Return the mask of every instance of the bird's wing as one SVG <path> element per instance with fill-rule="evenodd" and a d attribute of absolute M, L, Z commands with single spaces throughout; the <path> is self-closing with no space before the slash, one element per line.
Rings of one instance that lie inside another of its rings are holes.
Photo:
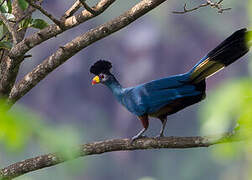
<path fill-rule="evenodd" d="M 137 115 L 147 114 L 152 113 L 157 111 L 161 108 L 167 105 L 176 99 L 191 96 L 201 95 L 201 92 L 197 90 L 195 85 L 187 83 L 188 76 L 184 75 L 177 75 L 179 76 L 174 76 L 153 81 L 131 88 L 125 93 L 124 104 L 128 110 Z"/>
<path fill-rule="evenodd" d="M 195 86 L 195 85 L 184 84 L 184 85 L 172 87 L 171 86 L 165 89 L 164 88 L 158 89 L 154 89 L 148 90 L 147 88 L 146 92 L 148 92 L 148 95 L 144 97 L 143 96 L 144 104 L 146 104 L 148 106 L 147 111 L 149 114 L 152 113 L 156 112 L 161 108 L 174 102 L 178 99 L 187 97 L 192 96 L 196 96 L 201 94 L 203 92 L 198 91 Z"/>

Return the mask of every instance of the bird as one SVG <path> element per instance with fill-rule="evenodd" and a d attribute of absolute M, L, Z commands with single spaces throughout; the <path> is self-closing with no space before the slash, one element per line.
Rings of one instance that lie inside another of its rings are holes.
<path fill-rule="evenodd" d="M 234 62 L 244 55 L 249 51 L 248 40 L 248 35 L 252 33 L 245 28 L 238 30 L 232 34 L 200 60 L 197 64 L 192 67 L 192 69 L 185 73 L 162 78 L 145 83 L 132 87 L 124 88 L 110 71 L 112 67 L 112 63 L 106 60 L 99 60 L 90 67 L 90 73 L 95 75 L 92 81 L 92 85 L 101 83 L 108 87 L 112 92 L 113 95 L 120 104 L 124 106 L 127 110 L 138 117 L 142 124 L 143 128 L 136 135 L 132 137 L 132 142 L 140 138 L 147 137 L 143 135 L 149 127 L 149 117 L 153 117 L 159 119 L 162 124 L 159 135 L 156 137 L 164 137 L 164 132 L 167 121 L 167 116 L 175 113 L 187 107 L 203 100 L 206 96 L 206 78 L 207 78 Z"/>

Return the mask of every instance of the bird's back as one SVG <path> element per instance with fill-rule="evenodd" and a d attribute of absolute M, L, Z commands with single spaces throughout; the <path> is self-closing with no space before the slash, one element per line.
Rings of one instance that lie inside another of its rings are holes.
<path fill-rule="evenodd" d="M 171 114 L 176 112 L 181 109 L 182 109 L 201 100 L 205 93 L 205 82 L 203 81 L 200 83 L 194 85 L 189 82 L 189 75 L 187 74 L 178 75 L 169 77 L 156 80 L 133 87 L 125 89 L 124 95 L 122 99 L 122 104 L 131 112 L 139 116 L 144 114 L 148 114 L 154 116 L 159 116 L 163 114 Z"/>

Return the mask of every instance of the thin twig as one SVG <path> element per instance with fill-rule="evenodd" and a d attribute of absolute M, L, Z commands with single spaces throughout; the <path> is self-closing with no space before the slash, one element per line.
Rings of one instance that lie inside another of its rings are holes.
<path fill-rule="evenodd" d="M 0 38 L 0 42 L 7 36 L 8 32 L 4 32 L 6 33 Z"/>
<path fill-rule="evenodd" d="M 49 18 L 51 20 L 57 25 L 61 28 L 64 28 L 64 26 L 62 22 L 54 17 L 54 16 L 45 10 L 39 5 L 35 3 L 31 0 L 26 0 L 31 6 L 37 9 L 43 14 Z"/>
<path fill-rule="evenodd" d="M 99 13 L 92 8 L 87 5 L 85 1 L 87 0 L 79 0 L 80 2 L 86 10 L 90 12 L 91 14 L 96 15 Z"/>
<path fill-rule="evenodd" d="M 219 0 L 218 2 L 213 2 L 210 0 L 206 0 L 206 3 L 201 4 L 193 8 L 189 9 L 187 9 L 187 5 L 185 2 L 183 9 L 183 11 L 173 11 L 173 13 L 178 14 L 183 14 L 194 11 L 203 7 L 211 6 L 209 7 L 214 8 L 218 10 L 218 13 L 223 13 L 224 11 L 231 10 L 231 8 L 223 8 L 221 2 L 222 4 L 223 0 Z"/>
<path fill-rule="evenodd" d="M 32 7 L 30 7 L 30 9 L 26 11 L 24 15 L 19 18 L 15 23 L 16 23 L 15 26 L 16 26 L 23 20 L 30 16 L 31 16 L 31 15 L 36 9 Z"/>
<path fill-rule="evenodd" d="M 4 55 L 5 49 L 1 49 L 1 54 L 0 61 L 1 63 Z"/>

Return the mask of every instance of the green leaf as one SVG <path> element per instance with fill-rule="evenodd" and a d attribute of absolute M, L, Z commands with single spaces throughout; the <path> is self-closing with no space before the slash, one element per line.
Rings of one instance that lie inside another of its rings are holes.
<path fill-rule="evenodd" d="M 47 22 L 45 22 L 45 21 L 41 19 L 37 19 L 27 18 L 20 22 L 19 27 L 20 29 L 27 28 L 31 27 L 39 29 L 42 29 L 48 26 Z"/>
<path fill-rule="evenodd" d="M 0 49 L 11 49 L 12 47 L 12 43 L 9 41 L 1 41 L 0 44 Z"/>
<path fill-rule="evenodd" d="M 31 26 L 33 19 L 29 18 L 22 20 L 19 24 L 19 28 L 22 29 L 31 27 Z"/>
<path fill-rule="evenodd" d="M 5 145 L 5 146 L 8 150 L 15 151 L 21 150 L 21 148 L 24 148 L 28 141 L 32 136 L 34 124 L 34 121 L 36 121 L 35 116 L 34 116 L 27 111 L 23 110 L 25 109 L 17 108 L 13 109 L 8 112 L 6 111 L 8 106 L 5 102 L 5 101 L 1 99 L 0 102 L 1 107 L 0 116 L 0 143 Z"/>
<path fill-rule="evenodd" d="M 2 5 L 1 7 L 0 5 L 0 11 L 3 13 L 8 13 L 9 11 L 9 10 L 6 0 Z M 0 1 L 2 3 L 3 0 Z"/>
<path fill-rule="evenodd" d="M 224 83 L 218 88 L 217 88 L 213 94 L 209 93 L 207 100 L 203 104 L 200 109 L 200 119 L 202 119 L 202 133 L 211 134 L 215 134 L 227 132 L 230 128 L 234 127 L 234 124 L 237 119 L 246 112 L 247 107 L 252 107 L 252 103 L 251 99 L 252 95 L 252 82 L 250 78 L 244 79 L 234 80 Z M 225 92 L 225 94 L 222 93 Z"/>
<path fill-rule="evenodd" d="M 29 5 L 25 0 L 18 0 L 18 4 L 19 6 L 23 11 L 27 9 Z"/>
<path fill-rule="evenodd" d="M 48 26 L 48 23 L 41 19 L 34 19 L 32 22 L 31 27 L 39 29 L 42 29 Z"/>
<path fill-rule="evenodd" d="M 11 13 L 12 11 L 12 4 L 11 0 L 7 0 L 8 13 Z"/>

